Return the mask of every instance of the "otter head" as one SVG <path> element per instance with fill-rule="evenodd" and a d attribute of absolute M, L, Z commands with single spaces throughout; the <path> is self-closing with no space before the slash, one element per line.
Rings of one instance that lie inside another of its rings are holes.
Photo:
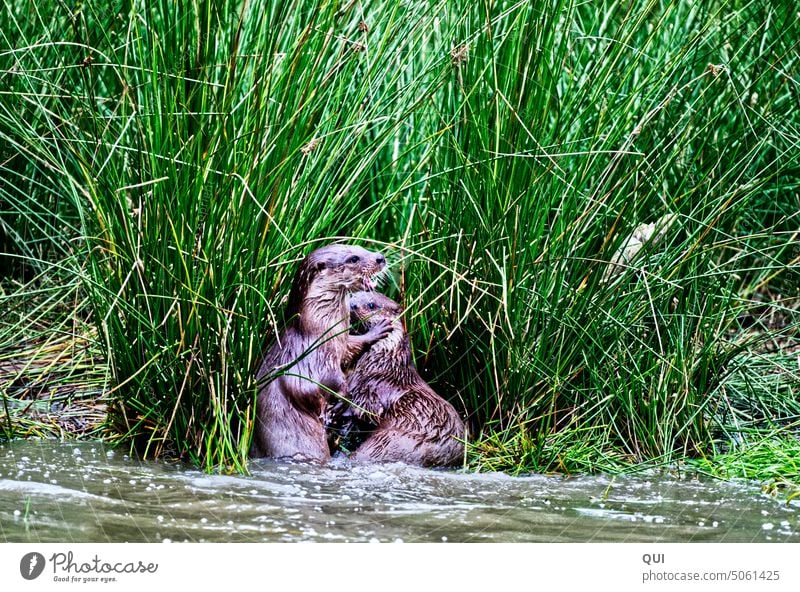
<path fill-rule="evenodd" d="M 343 299 L 346 291 L 363 290 L 373 290 L 372 278 L 386 267 L 385 257 L 381 253 L 369 251 L 358 246 L 334 244 L 317 249 L 308 255 L 301 263 L 297 270 L 289 297 L 289 310 L 291 315 L 299 313 L 305 299 L 310 298 L 314 300 L 326 301 L 335 296 L 339 296 Z"/>
<path fill-rule="evenodd" d="M 351 323 L 356 324 L 360 324 L 368 328 L 372 326 L 381 319 L 387 319 L 393 322 L 399 321 L 403 311 L 402 307 L 396 302 L 380 293 L 368 291 L 362 291 L 351 294 L 349 298 L 350 307 Z"/>

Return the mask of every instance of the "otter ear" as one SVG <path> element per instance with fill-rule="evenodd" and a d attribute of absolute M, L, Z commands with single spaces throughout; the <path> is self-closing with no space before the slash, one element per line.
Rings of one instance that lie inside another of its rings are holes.
<path fill-rule="evenodd" d="M 317 272 L 319 272 L 327 268 L 328 266 L 327 262 L 323 261 L 321 261 L 317 263 L 316 268 Z"/>

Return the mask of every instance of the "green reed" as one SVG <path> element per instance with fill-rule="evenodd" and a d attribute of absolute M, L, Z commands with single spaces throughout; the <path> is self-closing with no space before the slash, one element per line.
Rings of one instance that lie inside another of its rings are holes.
<path fill-rule="evenodd" d="M 260 355 L 282 323 L 282 310 L 295 264 L 309 249 L 341 237 L 391 254 L 395 296 L 403 298 L 419 364 L 428 380 L 471 419 L 473 466 L 509 470 L 593 470 L 630 463 L 710 454 L 734 432 L 747 442 L 753 428 L 794 430 L 800 407 L 792 393 L 799 376 L 791 355 L 766 347 L 796 338 L 798 285 L 798 44 L 800 23 L 790 3 L 718 2 L 469 2 L 420 1 L 254 3 L 250 1 L 36 3 L 8 0 L 0 13 L 0 198 L 7 243 L 36 271 L 69 258 L 83 286 L 113 378 L 109 421 L 142 455 L 184 455 L 202 466 L 243 470 L 253 424 L 254 376 Z M 609 265 L 637 226 L 671 218 L 662 235 L 611 272 Z"/>

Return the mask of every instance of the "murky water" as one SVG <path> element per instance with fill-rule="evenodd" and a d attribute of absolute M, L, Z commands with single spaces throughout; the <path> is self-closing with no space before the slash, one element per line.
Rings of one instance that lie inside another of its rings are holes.
<path fill-rule="evenodd" d="M 18 542 L 293 541 L 487 541 L 520 542 L 696 541 L 739 542 L 775 541 L 800 542 L 800 505 L 764 496 L 758 483 L 730 483 L 676 478 L 666 475 L 623 477 L 511 477 L 501 474 L 469 474 L 418 469 L 401 465 L 349 466 L 343 462 L 326 467 L 261 461 L 249 477 L 209 475 L 178 464 L 139 462 L 98 444 L 19 441 L 0 445 L 0 541 Z"/>

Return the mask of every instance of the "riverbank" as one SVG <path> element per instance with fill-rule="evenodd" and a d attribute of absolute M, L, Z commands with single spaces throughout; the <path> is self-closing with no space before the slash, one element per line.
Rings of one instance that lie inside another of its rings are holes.
<path fill-rule="evenodd" d="M 0 395 L 2 399 L 0 426 L 0 435 L 5 441 L 22 438 L 67 439 L 113 439 L 113 435 L 106 426 L 108 393 L 111 385 L 109 368 L 97 338 L 97 330 L 86 319 L 85 299 L 76 284 L 57 282 L 50 278 L 41 278 L 25 285 L 10 281 L 0 282 Z"/>
<path fill-rule="evenodd" d="M 137 454 L 125 443 L 124 435 L 107 423 L 107 405 L 113 401 L 111 373 L 93 324 L 84 316 L 91 315 L 82 303 L 80 286 L 51 284 L 40 278 L 36 286 L 5 283 L 0 291 L 0 307 L 5 311 L 0 318 L 0 390 L 3 400 L 0 435 L 5 442 L 24 439 L 95 442 L 119 447 L 120 453 Z M 470 472 L 505 472 L 514 476 L 535 473 L 569 476 L 585 474 L 625 475 L 664 470 L 677 474 L 695 474 L 722 480 L 747 480 L 759 482 L 765 494 L 790 501 L 800 496 L 800 441 L 791 422 L 781 427 L 764 420 L 760 429 L 756 426 L 728 437 L 720 430 L 707 455 L 686 457 L 675 454 L 666 459 L 638 459 L 630 455 L 612 455 L 588 442 L 581 448 L 559 446 L 558 437 L 537 441 L 527 429 L 494 431 L 486 427 L 470 445 L 465 469 Z M 800 344 L 794 332 L 785 333 L 797 311 L 790 311 L 761 320 L 760 327 L 769 332 L 778 331 L 786 337 L 755 340 L 752 330 L 730 339 L 762 344 L 745 354 L 748 381 L 760 381 L 764 397 L 780 400 L 775 394 L 794 387 L 800 367 Z"/>

